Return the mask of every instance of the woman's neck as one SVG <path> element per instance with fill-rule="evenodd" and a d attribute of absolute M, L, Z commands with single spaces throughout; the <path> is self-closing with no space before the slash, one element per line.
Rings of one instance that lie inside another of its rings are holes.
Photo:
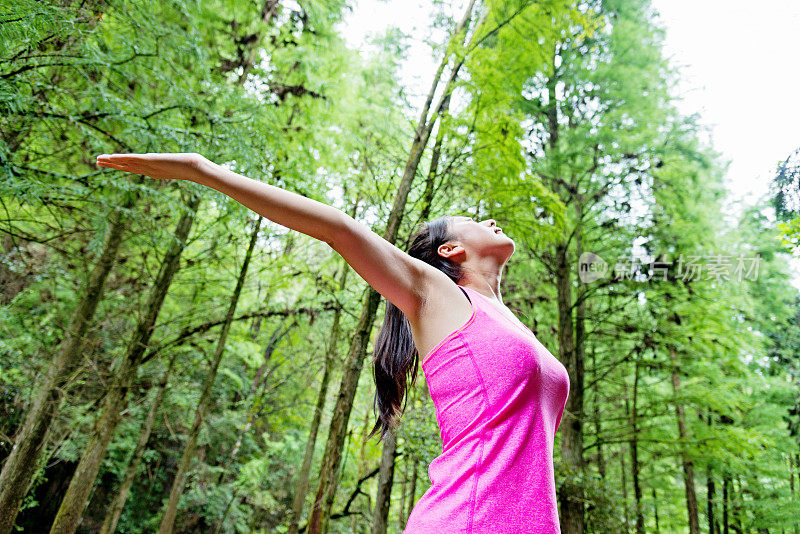
<path fill-rule="evenodd" d="M 502 304 L 502 299 L 500 290 L 501 272 L 484 272 L 466 271 L 459 285 L 468 287 L 480 293 L 490 299 L 495 300 Z"/>

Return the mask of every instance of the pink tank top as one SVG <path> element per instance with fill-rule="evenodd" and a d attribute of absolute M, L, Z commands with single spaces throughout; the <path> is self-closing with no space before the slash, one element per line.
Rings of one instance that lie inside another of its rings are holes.
<path fill-rule="evenodd" d="M 468 321 L 441 341 L 423 360 L 421 365 L 426 377 L 442 439 L 442 452 L 429 466 L 430 487 L 413 507 L 404 534 L 492 533 L 560 533 L 553 465 L 554 435 L 559 426 L 569 391 L 569 377 L 565 368 L 518 319 L 512 320 L 481 294 L 470 288 L 459 286 L 471 302 L 472 314 Z"/>

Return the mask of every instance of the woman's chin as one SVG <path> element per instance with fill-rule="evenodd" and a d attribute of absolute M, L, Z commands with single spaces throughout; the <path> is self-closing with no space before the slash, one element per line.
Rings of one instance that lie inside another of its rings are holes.
<path fill-rule="evenodd" d="M 506 257 L 506 261 L 508 261 L 515 251 L 516 248 L 515 243 L 510 237 L 506 236 L 508 238 L 505 240 L 507 244 L 504 248 L 505 255 Z"/>

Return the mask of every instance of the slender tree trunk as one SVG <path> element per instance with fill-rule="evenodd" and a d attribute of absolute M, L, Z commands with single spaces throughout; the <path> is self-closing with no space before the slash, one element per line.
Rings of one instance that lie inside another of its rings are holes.
<path fill-rule="evenodd" d="M 341 311 L 337 309 L 334 316 L 331 337 L 326 354 L 323 372 L 317 399 L 302 464 L 297 479 L 289 528 L 289 534 L 297 534 L 299 530 L 299 522 L 301 518 L 309 483 L 311 467 L 316 442 L 329 385 L 330 378 L 335 361 L 336 348 L 340 331 L 339 323 Z M 348 271 L 346 266 L 342 275 L 342 283 L 345 279 Z"/>
<path fill-rule="evenodd" d="M 723 514 L 722 520 L 723 534 L 729 534 L 729 476 L 726 471 L 723 475 L 723 501 L 722 503 L 723 507 L 722 516 Z"/>
<path fill-rule="evenodd" d="M 116 527 L 136 477 L 142 457 L 151 434 L 153 426 L 159 410 L 176 358 L 174 354 L 170 360 L 166 371 L 162 377 L 153 399 L 141 431 L 139 439 L 126 468 L 117 494 L 108 511 L 99 534 L 112 534 L 116 531 Z"/>
<path fill-rule="evenodd" d="M 326 352 L 322 377 L 314 412 L 310 427 L 302 464 L 298 474 L 289 525 L 289 534 L 299 534 L 299 523 L 301 519 L 309 484 L 311 467 L 318 434 L 327 397 L 331 373 L 333 372 L 341 329 L 340 324 L 342 310 L 339 306 L 334 313 L 330 337 Z M 338 289 L 341 291 L 345 288 L 350 268 L 342 258 L 342 271 L 339 277 Z M 350 211 L 351 217 L 355 217 L 360 200 L 360 192 Z"/>
<path fill-rule="evenodd" d="M 567 244 L 562 242 L 556 249 L 556 272 L 557 300 L 559 317 L 558 330 L 559 353 L 569 373 L 570 383 L 570 392 L 560 427 L 561 437 L 561 453 L 564 467 L 568 470 L 559 492 L 561 529 L 564 534 L 582 534 L 584 530 L 584 518 L 582 474 L 584 469 L 583 450 L 582 413 L 583 395 L 582 391 L 583 377 L 583 366 L 576 356 L 572 314 L 573 304 L 571 294 L 571 267 L 568 261 Z"/>
<path fill-rule="evenodd" d="M 326 534 L 337 487 L 342 448 L 347 431 L 347 427 L 370 335 L 381 295 L 370 287 L 358 322 L 345 366 L 338 397 L 331 421 L 319 478 L 319 483 L 308 527 L 308 534 Z M 450 54 L 445 54 L 435 76 L 422 110 L 405 168 L 383 236 L 390 243 L 395 244 L 413 181 L 434 124 L 434 120 L 428 121 L 431 105 L 445 67 L 450 58 Z M 444 102 L 452 91 L 459 68 L 463 61 L 463 57 L 452 70 L 445 86 L 443 98 L 434 110 L 433 117 L 437 117 Z M 454 31 L 453 39 L 463 39 L 463 32 L 469 22 L 475 1 L 471 0 L 464 15 Z"/>
<path fill-rule="evenodd" d="M 273 353 L 279 342 L 293 327 L 295 323 L 283 330 L 283 325 L 279 325 L 271 335 L 264 353 L 264 361 L 255 374 L 246 398 L 251 402 L 246 423 L 240 431 L 217 479 L 217 485 L 225 484 L 225 476 L 229 474 L 241 448 L 244 436 L 248 434 L 253 424 L 263 411 L 263 403 L 265 396 L 263 390 L 257 393 L 259 387 L 264 376 L 264 372 Z M 238 491 L 234 490 L 223 512 L 215 521 L 211 530 L 211 534 L 216 534 L 222 527 L 230 510 L 239 496 Z M 262 386 L 266 388 L 266 382 Z M 257 405 L 261 406 L 256 410 Z"/>
<path fill-rule="evenodd" d="M 408 482 L 408 463 L 406 458 L 403 462 L 401 489 L 401 498 L 398 513 L 398 532 L 402 532 L 405 525 L 405 513 L 407 496 Z"/>
<path fill-rule="evenodd" d="M 405 510 L 406 509 L 408 482 L 409 460 L 408 454 L 410 450 L 407 446 L 404 452 L 400 453 L 404 458 L 403 461 L 401 489 L 400 495 L 401 495 L 397 516 L 398 520 L 398 532 L 402 532 L 404 528 L 406 520 Z M 416 401 L 418 393 L 418 389 L 409 390 L 409 397 L 408 402 L 411 410 L 415 410 Z M 398 439 L 396 435 L 394 439 Z"/>
<path fill-rule="evenodd" d="M 384 441 L 374 512 L 372 534 L 386 534 L 388 526 L 388 519 L 394 475 L 396 451 L 396 430 L 391 430 Z"/>
<path fill-rule="evenodd" d="M 688 435 L 683 404 L 677 400 L 680 387 L 680 379 L 678 373 L 677 355 L 674 349 L 670 347 L 670 358 L 673 363 L 672 378 L 672 384 L 674 393 L 676 397 L 675 407 L 680 440 L 681 442 L 681 459 L 682 463 L 690 534 L 699 534 L 699 526 L 698 507 L 694 483 L 693 464 L 686 451 L 686 442 Z"/>
<path fill-rule="evenodd" d="M 790 485 L 791 497 L 792 501 L 796 501 L 795 486 L 795 465 L 794 460 L 792 455 L 790 453 L 789 457 L 790 471 Z M 798 534 L 798 522 L 796 519 L 793 526 L 793 530 L 795 534 Z"/>
<path fill-rule="evenodd" d="M 112 213 L 102 250 L 86 282 L 79 302 L 73 313 L 54 357 L 48 367 L 47 374 L 37 390 L 22 426 L 17 433 L 14 445 L 0 473 L 0 534 L 10 533 L 34 473 L 50 426 L 59 410 L 62 389 L 71 371 L 80 360 L 83 354 L 81 350 L 84 338 L 103 294 L 103 286 L 116 259 L 126 222 L 123 211 L 132 207 L 136 199 L 135 195 L 130 195 L 121 209 Z"/>
<path fill-rule="evenodd" d="M 714 504 L 715 496 L 715 483 L 713 474 L 713 470 L 710 465 L 707 468 L 707 514 L 709 530 L 710 534 L 718 533 L 719 528 L 715 520 L 715 508 Z M 712 426 L 712 416 L 709 410 L 707 421 L 708 426 Z"/>
<path fill-rule="evenodd" d="M 636 530 L 637 534 L 644 534 L 644 521 L 642 505 L 642 493 L 640 481 L 640 468 L 638 456 L 638 407 L 637 403 L 638 399 L 639 367 L 639 353 L 635 362 L 632 408 L 631 416 L 632 438 L 629 443 L 631 452 L 632 472 L 632 476 L 634 489 L 636 520 Z"/>
<path fill-rule="evenodd" d="M 655 533 L 658 534 L 660 530 L 659 527 L 658 504 L 656 489 L 653 486 L 652 491 L 653 505 L 654 513 Z"/>
<path fill-rule="evenodd" d="M 595 429 L 595 434 L 597 437 L 597 467 L 601 480 L 605 480 L 606 470 L 601 433 L 600 407 L 599 396 L 600 392 L 596 380 L 593 380 L 594 386 L 593 418 Z M 596 375 L 596 366 L 595 349 L 592 345 L 592 366 Z"/>
<path fill-rule="evenodd" d="M 444 141 L 445 129 L 442 119 L 449 111 L 450 98 L 448 97 L 443 102 L 440 113 L 436 137 L 431 152 L 431 158 L 425 184 L 425 189 L 422 195 L 421 200 L 422 208 L 420 214 L 420 220 L 424 221 L 429 218 L 435 193 L 435 182 L 438 171 L 441 154 L 441 149 Z M 407 248 L 410 243 L 407 243 Z"/>
<path fill-rule="evenodd" d="M 583 534 L 585 528 L 584 517 L 584 495 L 582 479 L 584 470 L 583 447 L 583 370 L 584 362 L 577 349 L 584 341 L 579 339 L 576 346 L 576 326 L 573 321 L 572 278 L 571 263 L 569 257 L 569 242 L 565 241 L 556 245 L 555 260 L 555 272 L 557 292 L 559 354 L 569 374 L 570 390 L 560 428 L 561 434 L 561 452 L 563 464 L 567 471 L 559 489 L 560 521 L 563 534 Z M 550 156 L 557 158 L 559 134 L 559 111 L 556 87 L 558 80 L 556 61 L 558 51 L 557 47 L 553 49 L 552 74 L 547 84 L 549 104 L 546 111 L 548 134 L 548 143 Z"/>
<path fill-rule="evenodd" d="M 251 405 L 246 423 L 239 432 L 232 448 L 226 459 L 217 481 L 218 485 L 224 483 L 225 475 L 229 473 L 233 464 L 237 457 L 243 441 L 244 436 L 250 431 L 255 420 L 261 415 L 263 408 L 256 410 L 254 405 L 263 404 L 264 395 L 263 390 L 266 386 L 266 383 L 262 384 L 264 373 L 273 353 L 280 341 L 297 323 L 292 323 L 285 330 L 281 324 L 275 329 L 270 338 L 264 351 L 264 361 L 257 371 L 249 389 L 247 397 L 251 401 Z M 262 386 L 262 391 L 257 393 L 259 386 Z"/>
<path fill-rule="evenodd" d="M 308 527 L 308 534 L 326 532 L 336 488 L 338 474 L 347 427 L 358 380 L 363 364 L 363 357 L 366 353 L 366 348 L 380 298 L 380 294 L 369 288 L 368 295 L 356 328 L 350 348 L 336 404 L 330 425 L 328 438 L 320 471 L 319 484 Z"/>
<path fill-rule="evenodd" d="M 195 218 L 200 199 L 199 195 L 192 195 L 188 208 L 179 219 L 174 235 L 163 260 L 144 313 L 140 318 L 125 355 L 115 365 L 114 378 L 105 395 L 100 415 L 96 421 L 91 438 L 74 473 L 50 531 L 51 534 L 73 534 L 77 528 L 88 501 L 103 458 L 126 404 L 128 392 L 135 380 L 139 365 L 147 348 L 158 316 L 173 278 L 179 267 L 179 261 Z"/>
<path fill-rule="evenodd" d="M 410 487 L 408 504 L 405 516 L 409 518 L 416 502 L 416 488 L 418 472 L 418 459 L 416 455 L 415 455 L 412 462 L 411 473 L 411 487 Z"/>
<path fill-rule="evenodd" d="M 628 532 L 630 523 L 628 501 L 627 478 L 627 471 L 625 461 L 625 452 L 623 449 L 624 445 L 621 445 L 619 454 L 620 458 L 621 476 L 622 499 L 622 503 L 624 519 L 625 531 Z"/>
<path fill-rule="evenodd" d="M 585 460 L 583 456 L 584 380 L 586 353 L 586 331 L 585 322 L 586 312 L 585 285 L 579 284 L 576 289 L 577 298 L 575 325 L 574 349 L 571 365 L 574 369 L 575 381 L 571 383 L 571 391 L 569 396 L 572 401 L 569 411 L 574 417 L 571 428 L 576 431 L 572 435 L 572 439 L 576 439 L 577 446 L 572 452 L 573 460 L 577 460 L 577 465 L 582 480 L 585 469 Z M 580 192 L 576 196 L 576 257 L 580 257 L 583 252 L 583 200 Z M 581 533 L 585 528 L 583 507 L 581 503 L 579 515 L 577 509 L 570 512 L 580 516 L 575 519 L 581 521 Z M 561 272 L 571 280 L 571 268 Z M 580 494 L 583 498 L 583 487 L 580 483 Z"/>
<path fill-rule="evenodd" d="M 244 283 L 263 218 L 259 217 L 254 225 L 249 244 L 225 318 L 215 352 L 213 363 L 205 380 L 192 427 L 172 485 L 168 502 L 159 529 L 159 534 L 172 534 L 177 513 L 178 503 L 183 492 L 185 479 L 195 454 L 198 436 L 208 408 L 217 373 L 224 351 L 230 328 Z"/>
<path fill-rule="evenodd" d="M 733 501 L 734 505 L 733 514 L 733 522 L 732 527 L 738 534 L 743 532 L 742 524 L 743 508 L 743 493 L 741 480 L 738 475 L 732 479 L 731 488 L 733 495 Z"/>
<path fill-rule="evenodd" d="M 370 421 L 371 415 L 369 410 L 365 410 L 363 423 L 360 434 L 362 438 L 359 448 L 358 459 L 358 473 L 362 474 L 362 479 L 371 473 L 369 462 L 366 452 L 366 437 L 370 429 Z M 351 530 L 354 532 L 360 532 L 366 534 L 370 532 L 371 528 L 363 519 L 366 514 L 358 515 L 354 514 L 350 516 Z M 368 503 L 366 510 L 372 512 L 373 510 L 371 495 L 366 494 Z M 380 464 L 376 470 L 376 476 L 380 471 Z M 361 520 L 359 525 L 359 518 Z"/>

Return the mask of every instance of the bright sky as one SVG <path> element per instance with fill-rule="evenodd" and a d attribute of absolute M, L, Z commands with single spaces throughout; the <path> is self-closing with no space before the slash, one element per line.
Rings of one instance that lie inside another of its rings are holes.
<path fill-rule="evenodd" d="M 666 30 L 665 53 L 673 65 L 682 67 L 679 90 L 681 112 L 685 114 L 700 113 L 700 123 L 710 128 L 712 145 L 730 163 L 726 178 L 732 202 L 743 201 L 750 204 L 768 191 L 768 186 L 778 164 L 800 146 L 800 21 L 800 0 L 765 0 L 758 2 L 739 0 L 651 0 Z M 393 25 L 410 35 L 408 57 L 400 73 L 418 109 L 436 66 L 424 39 L 431 38 L 428 26 L 432 18 L 432 0 L 354 0 L 354 8 L 343 28 L 351 47 L 364 49 L 364 37 Z M 453 15 L 460 16 L 466 4 L 464 0 L 454 0 Z M 800 278 L 794 283 L 800 288 Z"/>
<path fill-rule="evenodd" d="M 681 108 L 684 113 L 699 112 L 703 123 L 712 127 L 713 146 L 731 163 L 726 177 L 733 196 L 751 201 L 765 193 L 778 163 L 786 159 L 800 144 L 800 70 L 797 63 L 800 50 L 800 2 L 796 0 L 767 0 L 760 2 L 737 0 L 654 0 L 654 6 L 659 12 L 666 31 L 665 52 L 675 65 L 683 66 L 681 94 L 684 98 Z"/>

